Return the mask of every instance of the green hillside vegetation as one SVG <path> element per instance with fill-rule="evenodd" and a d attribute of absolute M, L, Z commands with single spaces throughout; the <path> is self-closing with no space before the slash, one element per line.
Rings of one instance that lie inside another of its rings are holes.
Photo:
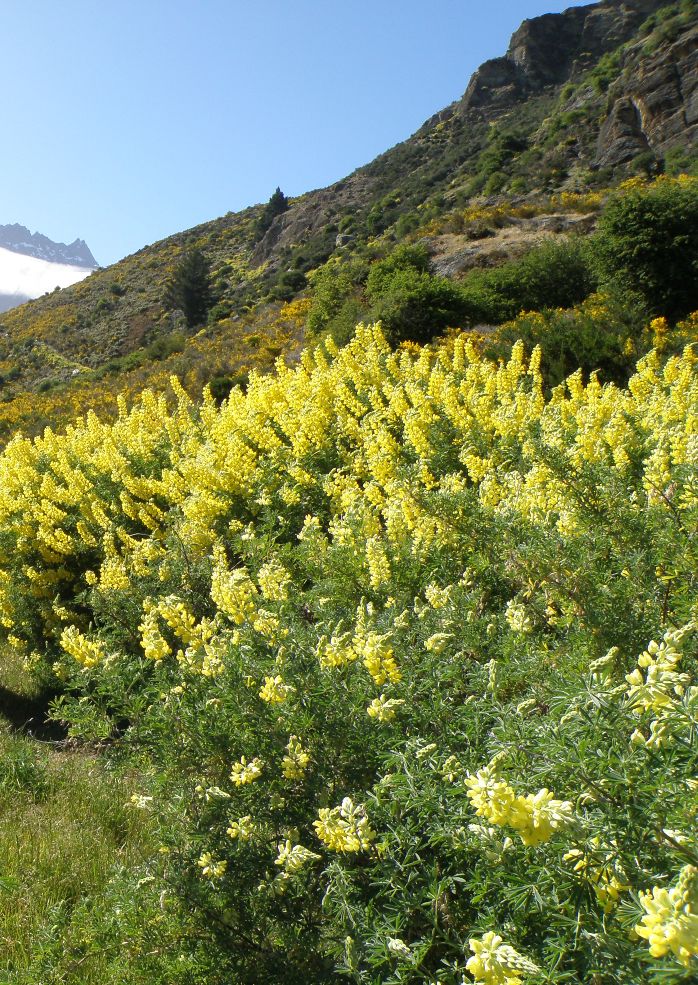
<path fill-rule="evenodd" d="M 149 393 L 112 425 L 90 418 L 61 435 L 11 441 L 0 461 L 0 542 L 4 551 L 1 616 L 9 644 L 38 673 L 61 682 L 52 714 L 76 741 L 107 745 L 130 773 L 132 810 L 144 816 L 157 849 L 51 915 L 61 929 L 54 940 L 6 963 L 10 981 L 158 982 L 462 982 L 586 982 L 693 981 L 696 964 L 696 662 L 696 318 L 682 327 L 695 340 L 676 358 L 649 353 L 625 390 L 574 375 L 546 401 L 537 352 L 528 362 L 519 343 L 499 366 L 479 355 L 464 335 L 430 349 L 392 353 L 378 329 L 364 326 L 341 352 L 328 343 L 293 368 L 255 379 L 221 405 L 192 403 L 180 389 L 173 406 Z M 482 970 L 481 953 L 500 964 L 500 979 Z"/>
<path fill-rule="evenodd" d="M 573 58 L 566 82 L 492 94 L 485 65 L 482 104 L 453 103 L 406 141 L 330 188 L 289 200 L 279 187 L 267 202 L 163 240 L 90 277 L 0 316 L 0 895 L 0 982 L 18 985 L 693 985 L 698 976 L 698 207 L 695 148 L 679 136 L 663 152 L 598 167 L 599 133 L 619 91 L 696 27 L 696 6 L 684 0 L 658 9 L 632 34 L 633 8 L 611 18 L 610 36 Z"/>
<path fill-rule="evenodd" d="M 284 329 L 279 322 L 281 306 L 302 297 L 324 263 L 337 263 L 357 287 L 372 261 L 384 259 L 394 248 L 425 239 L 428 251 L 483 248 L 472 264 L 490 266 L 517 258 L 533 244 L 535 234 L 488 252 L 487 241 L 537 216 L 541 240 L 562 216 L 591 217 L 601 209 L 606 190 L 631 174 L 690 173 L 695 167 L 695 149 L 677 137 L 662 156 L 649 162 L 644 155 L 609 168 L 594 166 L 594 147 L 612 92 L 695 25 L 695 4 L 683 2 L 660 8 L 623 43 L 603 42 L 576 61 L 568 82 L 475 112 L 454 104 L 425 124 L 416 134 L 328 190 L 289 200 L 278 188 L 267 203 L 218 219 L 150 246 L 75 285 L 0 316 L 0 435 L 9 436 L 17 426 L 36 432 L 47 423 L 65 421 L 96 402 L 103 412 L 113 411 L 117 392 L 137 393 L 145 384 L 159 387 L 171 372 L 179 374 L 193 397 L 209 379 L 221 379 L 221 389 L 243 379 L 250 369 L 270 369 L 280 350 L 296 353 L 301 319 Z M 514 269 L 502 273 L 503 282 L 473 279 L 474 296 L 464 314 L 450 287 L 403 273 L 413 292 L 436 291 L 431 319 L 396 329 L 396 337 L 421 339 L 445 325 L 462 326 L 512 319 L 521 300 L 526 308 L 576 304 L 582 291 L 546 296 L 541 287 L 518 298 L 504 282 L 519 275 Z M 179 264 L 198 250 L 210 270 L 210 297 L 202 311 L 187 315 L 167 288 Z M 367 307 L 349 291 L 334 329 L 345 340 Z M 325 317 L 315 307 L 308 326 L 312 336 Z M 400 320 L 387 303 L 375 305 L 381 315 Z"/>

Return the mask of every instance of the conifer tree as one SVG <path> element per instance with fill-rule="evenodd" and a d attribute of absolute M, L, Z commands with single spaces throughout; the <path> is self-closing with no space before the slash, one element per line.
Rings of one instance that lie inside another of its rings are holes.
<path fill-rule="evenodd" d="M 288 210 L 289 204 L 287 197 L 278 186 L 265 206 L 264 210 L 257 222 L 257 237 L 261 238 L 273 222 L 274 218 Z"/>
<path fill-rule="evenodd" d="M 166 287 L 165 304 L 168 308 L 181 310 L 184 314 L 189 328 L 203 323 L 214 300 L 211 286 L 209 265 L 202 252 L 196 248 L 185 253 L 177 265 Z"/>

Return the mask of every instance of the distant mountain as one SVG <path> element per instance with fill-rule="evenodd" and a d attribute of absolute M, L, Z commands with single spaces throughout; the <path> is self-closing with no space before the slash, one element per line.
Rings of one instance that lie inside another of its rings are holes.
<path fill-rule="evenodd" d="M 57 243 L 38 232 L 32 234 L 28 228 L 19 224 L 15 223 L 6 225 L 0 225 L 0 246 L 11 251 L 55 263 L 87 268 L 91 270 L 97 268 L 98 264 L 84 240 L 76 239 L 72 244 Z"/>
<path fill-rule="evenodd" d="M 26 227 L 16 224 L 0 225 L 0 312 L 6 311 L 53 290 L 70 286 L 85 278 L 98 266 L 91 252 L 83 240 L 77 239 L 71 244 L 57 243 L 37 232 L 32 234 Z"/>

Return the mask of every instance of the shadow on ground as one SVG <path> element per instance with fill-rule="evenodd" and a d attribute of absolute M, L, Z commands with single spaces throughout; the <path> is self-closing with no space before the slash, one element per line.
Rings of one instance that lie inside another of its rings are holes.
<path fill-rule="evenodd" d="M 0 684 L 0 717 L 5 719 L 13 732 L 28 735 L 40 740 L 49 741 L 57 741 L 66 738 L 66 730 L 59 724 L 48 719 L 49 706 L 52 699 L 56 696 L 54 691 L 48 689 L 35 697 L 30 698 L 16 693 Z"/>

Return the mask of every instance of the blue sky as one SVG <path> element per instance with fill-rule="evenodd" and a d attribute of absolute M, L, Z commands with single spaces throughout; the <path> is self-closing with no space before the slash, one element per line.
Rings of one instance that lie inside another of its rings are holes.
<path fill-rule="evenodd" d="M 547 0 L 375 0 L 77 0 L 2 0 L 0 7 L 2 122 L 5 149 L 0 172 L 0 223 L 20 222 L 57 240 L 85 239 L 103 266 L 169 234 L 266 199 L 278 184 L 289 196 L 332 183 L 414 132 L 428 117 L 461 95 L 473 70 L 487 58 L 502 54 L 521 19 L 585 3 Z"/>

